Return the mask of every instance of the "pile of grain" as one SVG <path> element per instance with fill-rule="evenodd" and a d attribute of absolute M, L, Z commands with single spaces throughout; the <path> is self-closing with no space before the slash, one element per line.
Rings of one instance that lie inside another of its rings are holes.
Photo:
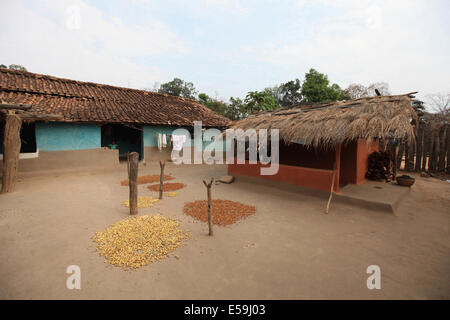
<path fill-rule="evenodd" d="M 179 193 L 177 192 L 169 192 L 165 193 L 166 196 L 171 197 L 175 197 L 179 195 Z"/>
<path fill-rule="evenodd" d="M 159 201 L 159 199 L 157 198 L 152 197 L 148 196 L 144 196 L 142 197 L 138 197 L 138 208 L 144 208 L 153 206 L 155 203 Z M 129 207 L 129 200 L 122 201 L 124 202 L 122 203 L 127 207 Z"/>
<path fill-rule="evenodd" d="M 247 205 L 241 203 L 228 200 L 212 200 L 212 214 L 213 224 L 223 226 L 228 225 L 234 223 L 240 219 L 245 218 L 251 215 L 256 213 L 256 207 Z M 197 200 L 197 201 L 185 203 L 183 211 L 184 213 L 193 217 L 201 221 L 206 222 L 208 218 L 207 213 L 207 204 L 208 204 L 206 200 Z"/>
<path fill-rule="evenodd" d="M 142 176 L 138 177 L 138 184 L 144 184 L 158 182 L 160 181 L 160 176 L 159 174 L 157 175 L 152 175 Z M 164 175 L 163 177 L 164 181 L 167 181 L 175 179 L 174 177 L 168 175 Z M 129 184 L 129 180 L 127 179 L 122 181 L 121 180 L 121 185 L 124 186 L 128 186 Z"/>
<path fill-rule="evenodd" d="M 185 187 L 185 184 L 181 183 L 163 183 L 163 192 L 173 191 L 181 189 Z M 155 184 L 153 185 L 147 186 L 148 189 L 152 191 L 159 191 L 160 186 L 159 184 Z"/>
<path fill-rule="evenodd" d="M 146 215 L 137 217 L 131 217 L 117 222 L 102 231 L 96 232 L 92 239 L 97 243 L 97 250 L 102 257 L 103 255 L 110 264 L 121 267 L 125 269 L 136 269 L 149 263 L 164 258 L 171 252 L 180 246 L 183 240 L 190 238 L 191 234 L 179 228 L 179 222 L 160 215 Z"/>

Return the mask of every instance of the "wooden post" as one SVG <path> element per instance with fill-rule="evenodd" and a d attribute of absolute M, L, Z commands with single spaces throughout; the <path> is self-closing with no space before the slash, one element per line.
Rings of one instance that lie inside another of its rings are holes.
<path fill-rule="evenodd" d="M 396 140 L 396 143 L 391 145 L 392 152 L 391 150 L 392 160 L 392 179 L 394 180 L 396 179 L 397 171 L 397 159 L 398 161 L 397 155 L 399 147 L 399 142 L 400 141 Z"/>
<path fill-rule="evenodd" d="M 423 145 L 423 149 L 422 166 L 422 170 L 420 171 L 426 172 L 428 171 L 427 160 L 427 159 L 429 152 L 429 145 L 430 141 L 429 137 L 430 131 L 429 124 L 427 124 L 424 128 Z M 429 165 L 429 160 L 428 163 Z"/>
<path fill-rule="evenodd" d="M 340 178 L 340 166 L 341 150 L 341 146 L 340 143 L 336 148 L 335 168 L 335 170 L 333 177 L 334 176 L 335 176 L 334 190 L 334 192 L 339 192 Z"/>
<path fill-rule="evenodd" d="M 134 215 L 138 214 L 137 200 L 138 196 L 138 185 L 137 181 L 138 175 L 138 167 L 139 155 L 136 151 L 129 154 L 128 160 L 128 164 L 129 172 L 128 170 L 129 182 L 129 199 L 130 215 Z"/>
<path fill-rule="evenodd" d="M 339 192 L 339 188 L 340 178 L 339 180 L 340 174 L 340 164 L 341 150 L 341 146 L 340 144 L 336 147 L 335 156 L 335 160 L 333 166 L 332 175 L 332 179 L 330 187 L 330 194 L 327 205 L 325 213 L 328 214 L 330 205 L 332 198 L 333 192 Z"/>
<path fill-rule="evenodd" d="M 434 173 L 436 171 L 437 157 L 439 141 L 438 130 L 435 125 L 432 128 L 431 135 L 430 150 L 429 171 L 430 172 Z"/>
<path fill-rule="evenodd" d="M 210 182 L 208 184 L 207 182 L 203 180 L 203 182 L 205 186 L 207 189 L 208 207 L 208 220 L 209 236 L 212 236 L 213 234 L 212 224 L 211 207 L 211 187 L 213 183 L 214 179 L 215 178 L 211 178 Z"/>
<path fill-rule="evenodd" d="M 422 166 L 421 171 L 426 172 L 427 170 L 427 164 L 428 146 L 428 137 L 427 133 L 428 131 L 426 127 L 424 127 L 423 130 L 423 139 L 422 158 Z"/>
<path fill-rule="evenodd" d="M 407 149 L 407 152 L 405 156 L 405 170 L 409 172 L 415 171 L 414 170 L 414 141 L 408 141 L 405 148 Z"/>
<path fill-rule="evenodd" d="M 6 118 L 4 130 L 3 147 L 3 159 L 2 186 L 1 193 L 13 192 L 16 184 L 18 174 L 19 160 L 20 149 L 21 147 L 20 132 L 22 121 L 20 117 L 14 114 L 8 114 Z"/>
<path fill-rule="evenodd" d="M 448 174 L 450 174 L 450 130 L 448 129 L 447 128 L 446 135 L 446 159 L 447 163 L 446 172 Z"/>
<path fill-rule="evenodd" d="M 163 199 L 163 187 L 164 173 L 165 161 L 159 161 L 160 165 L 160 180 L 159 195 L 159 199 Z"/>
<path fill-rule="evenodd" d="M 424 130 L 423 125 L 425 125 L 421 122 L 419 122 L 418 126 L 418 133 L 416 139 L 416 154 L 415 165 L 415 169 L 416 173 L 421 171 L 422 163 L 423 142 Z"/>
<path fill-rule="evenodd" d="M 330 205 L 332 199 L 334 183 L 336 174 L 336 163 L 335 163 L 333 168 L 332 179 L 331 185 L 330 188 L 330 194 L 327 205 L 325 213 L 328 214 Z"/>
<path fill-rule="evenodd" d="M 446 124 L 445 124 L 440 128 L 439 133 L 439 158 L 437 166 L 437 171 L 440 172 L 445 172 L 445 163 L 446 145 L 445 147 L 446 141 L 446 133 L 448 125 Z"/>
<path fill-rule="evenodd" d="M 401 169 L 401 165 L 404 151 L 405 147 L 405 145 L 403 139 L 400 139 L 398 142 L 399 146 L 398 144 L 397 162 L 397 171 L 399 171 Z"/>

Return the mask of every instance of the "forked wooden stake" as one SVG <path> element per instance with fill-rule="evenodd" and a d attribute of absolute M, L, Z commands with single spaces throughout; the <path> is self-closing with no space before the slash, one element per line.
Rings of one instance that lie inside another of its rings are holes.
<path fill-rule="evenodd" d="M 164 173 L 165 161 L 159 161 L 161 170 L 160 175 L 160 181 L 159 194 L 159 198 L 160 200 L 163 199 L 163 181 Z"/>
<path fill-rule="evenodd" d="M 203 182 L 204 184 L 207 189 L 208 207 L 208 220 L 209 236 L 212 236 L 213 234 L 212 225 L 211 206 L 211 187 L 213 183 L 214 179 L 215 178 L 211 178 L 210 182 L 208 184 L 204 179 Z"/>
<path fill-rule="evenodd" d="M 139 154 L 135 152 L 131 152 L 128 157 L 128 161 L 129 195 L 129 201 L 130 215 L 134 215 L 138 214 L 137 197 L 138 199 L 138 185 L 137 181 L 138 175 L 138 168 Z"/>

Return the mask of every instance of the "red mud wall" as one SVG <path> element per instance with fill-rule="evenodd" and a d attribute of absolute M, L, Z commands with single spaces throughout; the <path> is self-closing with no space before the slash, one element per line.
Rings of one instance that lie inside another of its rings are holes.
<path fill-rule="evenodd" d="M 368 167 L 368 155 L 374 151 L 379 151 L 379 141 L 377 140 L 369 145 L 365 139 L 358 139 L 357 141 L 353 141 L 342 146 L 341 157 L 341 164 L 340 181 L 341 185 L 349 184 L 362 184 L 365 180 L 365 175 L 367 171 Z"/>
<path fill-rule="evenodd" d="M 368 169 L 368 155 L 375 151 L 379 151 L 379 141 L 377 140 L 370 144 L 364 139 L 359 139 L 357 142 L 357 157 L 356 184 L 362 184 L 365 180 L 365 175 Z"/>
<path fill-rule="evenodd" d="M 280 161 L 279 170 L 276 175 L 268 176 L 262 176 L 260 172 L 261 167 L 266 167 L 269 165 L 253 164 L 235 164 L 228 164 L 228 173 L 231 175 L 240 175 L 263 178 L 311 188 L 319 190 L 329 191 L 331 185 L 333 164 L 336 156 L 334 151 L 307 149 L 300 145 L 293 144 L 289 146 L 280 144 Z M 365 139 L 359 139 L 359 140 L 344 144 L 341 149 L 339 185 L 354 184 L 360 184 L 364 182 L 368 166 L 368 156 L 371 152 L 380 150 L 378 140 L 369 145 Z M 335 186 L 335 191 L 338 191 L 338 186 Z"/>
<path fill-rule="evenodd" d="M 260 171 L 261 167 L 268 167 L 268 165 L 254 164 L 249 164 L 246 161 L 246 164 L 228 164 L 228 173 L 231 175 L 240 175 L 263 178 L 265 179 L 279 181 L 291 184 L 307 187 L 318 190 L 330 191 L 330 189 L 332 178 L 332 170 L 317 169 L 280 164 L 278 172 L 276 175 L 261 175 Z"/>

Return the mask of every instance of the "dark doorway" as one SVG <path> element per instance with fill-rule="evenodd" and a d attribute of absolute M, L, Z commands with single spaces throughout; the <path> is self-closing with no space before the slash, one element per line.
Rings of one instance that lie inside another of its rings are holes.
<path fill-rule="evenodd" d="M 119 150 L 119 160 L 123 161 L 127 159 L 127 153 L 134 152 L 138 152 L 139 156 L 139 160 L 143 160 L 143 139 L 142 128 L 137 126 L 130 127 L 119 124 L 108 124 L 102 126 L 101 131 L 101 147 L 109 147 L 114 141 L 117 145 Z"/>
<path fill-rule="evenodd" d="M 35 131 L 35 123 L 27 123 L 23 122 L 21 128 L 20 134 L 21 142 L 21 146 L 20 153 L 33 153 L 37 152 L 36 136 Z M 0 121 L 0 154 L 3 154 L 3 145 L 4 127 L 5 123 Z"/>

